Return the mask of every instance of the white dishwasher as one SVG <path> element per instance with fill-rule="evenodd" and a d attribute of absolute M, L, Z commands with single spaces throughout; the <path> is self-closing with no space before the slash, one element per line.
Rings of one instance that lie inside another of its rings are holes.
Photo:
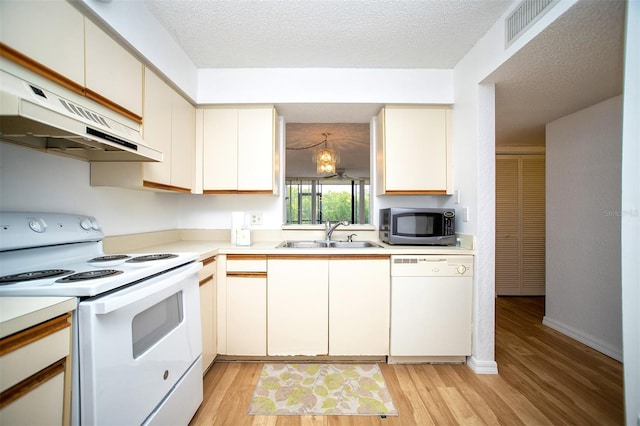
<path fill-rule="evenodd" d="M 391 260 L 391 304 L 390 349 L 389 363 L 450 362 L 464 362 L 467 356 L 471 354 L 472 332 L 472 296 L 473 256 L 459 255 L 442 256 L 436 255 L 392 255 Z"/>

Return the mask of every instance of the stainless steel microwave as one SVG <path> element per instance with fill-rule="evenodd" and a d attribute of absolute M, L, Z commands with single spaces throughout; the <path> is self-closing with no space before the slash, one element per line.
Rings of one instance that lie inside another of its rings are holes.
<path fill-rule="evenodd" d="M 402 208 L 394 207 L 380 210 L 379 234 L 380 240 L 388 244 L 409 245 L 455 245 L 456 240 L 455 233 L 455 209 Z"/>

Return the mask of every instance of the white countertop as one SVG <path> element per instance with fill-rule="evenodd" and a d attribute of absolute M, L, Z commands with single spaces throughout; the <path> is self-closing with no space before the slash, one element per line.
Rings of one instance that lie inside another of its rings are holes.
<path fill-rule="evenodd" d="M 76 298 L 72 297 L 0 297 L 0 339 L 23 330 L 76 309 Z"/>
<path fill-rule="evenodd" d="M 283 241 L 257 241 L 248 246 L 237 246 L 227 241 L 207 240 L 180 240 L 141 248 L 135 251 L 140 253 L 147 252 L 194 252 L 199 254 L 199 261 L 221 254 L 240 254 L 293 255 L 364 255 L 368 254 L 377 255 L 401 255 L 405 254 L 430 255 L 474 255 L 474 250 L 450 246 L 398 246 L 388 245 L 375 241 L 381 248 L 304 248 L 277 248 Z"/>

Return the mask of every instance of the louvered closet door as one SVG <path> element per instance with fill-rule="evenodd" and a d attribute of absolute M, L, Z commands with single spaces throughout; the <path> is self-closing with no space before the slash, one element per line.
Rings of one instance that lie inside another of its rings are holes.
<path fill-rule="evenodd" d="M 521 217 L 521 246 L 522 274 L 521 295 L 545 295 L 545 161 L 544 156 L 521 156 L 521 198 L 522 202 Z"/>
<path fill-rule="evenodd" d="M 545 275 L 545 204 L 544 155 L 497 155 L 496 160 L 496 295 L 545 295 L 544 279 Z"/>
<path fill-rule="evenodd" d="M 520 226 L 519 213 L 520 209 L 519 202 L 519 178 L 520 160 L 511 156 L 498 156 L 496 160 L 496 242 L 495 265 L 496 295 L 519 295 L 521 279 L 520 256 L 520 237 L 519 230 Z"/>

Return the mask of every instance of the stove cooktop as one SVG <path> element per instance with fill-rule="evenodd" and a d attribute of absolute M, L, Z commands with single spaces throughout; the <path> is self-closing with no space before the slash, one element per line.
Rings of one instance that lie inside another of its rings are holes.
<path fill-rule="evenodd" d="M 92 257 L 87 260 L 78 260 L 55 267 L 41 268 L 36 267 L 31 270 L 14 265 L 13 269 L 18 269 L 0 277 L 0 296 L 69 296 L 86 297 L 95 296 L 138 281 L 151 277 L 196 260 L 198 255 L 194 253 L 160 254 L 152 253 L 145 254 L 107 255 Z"/>

